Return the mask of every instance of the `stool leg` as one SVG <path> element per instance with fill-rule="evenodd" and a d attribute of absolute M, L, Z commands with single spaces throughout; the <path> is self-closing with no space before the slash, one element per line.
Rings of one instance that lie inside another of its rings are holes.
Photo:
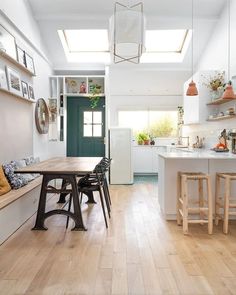
<path fill-rule="evenodd" d="M 226 235 L 228 233 L 228 229 L 229 213 L 229 203 L 230 187 L 230 181 L 229 177 L 226 177 L 225 180 L 225 189 L 224 206 L 224 220 L 223 227 L 223 231 Z"/>
<path fill-rule="evenodd" d="M 202 208 L 204 207 L 204 203 L 203 192 L 203 179 L 199 179 L 198 181 L 198 185 L 199 201 L 199 207 Z M 204 215 L 202 211 L 200 211 L 200 219 L 204 220 L 202 219 L 204 219 Z M 202 223 L 201 223 L 202 225 L 204 224 Z"/>
<path fill-rule="evenodd" d="M 207 186 L 208 202 L 208 234 L 212 234 L 213 230 L 213 215 L 212 210 L 213 212 L 212 207 L 212 197 L 211 180 L 209 176 L 208 176 L 206 180 L 207 182 Z"/>
<path fill-rule="evenodd" d="M 218 225 L 219 221 L 220 207 L 219 202 L 220 204 L 220 178 L 218 174 L 216 174 L 215 192 L 215 225 Z"/>
<path fill-rule="evenodd" d="M 177 225 L 181 225 L 181 216 L 180 211 L 179 211 L 181 207 L 181 202 L 180 204 L 179 198 L 181 198 L 181 176 L 180 172 L 178 172 L 177 177 L 177 198 L 176 209 Z"/>
<path fill-rule="evenodd" d="M 184 234 L 188 234 L 188 198 L 187 181 L 186 176 L 182 176 L 181 179 L 181 196 L 183 200 L 183 232 Z"/>

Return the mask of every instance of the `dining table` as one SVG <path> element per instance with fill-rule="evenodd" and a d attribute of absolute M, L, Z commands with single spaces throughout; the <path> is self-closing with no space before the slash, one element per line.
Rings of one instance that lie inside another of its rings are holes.
<path fill-rule="evenodd" d="M 78 176 L 82 176 L 93 172 L 95 166 L 99 163 L 102 158 L 100 157 L 54 157 L 47 160 L 15 170 L 16 173 L 26 173 L 41 174 L 43 178 L 41 188 L 35 225 L 31 230 L 48 230 L 44 223 L 45 223 L 45 219 L 53 215 L 58 214 L 65 215 L 73 219 L 75 224 L 72 230 L 87 230 L 83 221 L 82 212 L 80 204 L 77 180 Z M 74 209 L 72 212 L 63 208 L 46 211 L 47 194 L 59 194 L 65 196 L 69 194 L 72 196 L 73 207 Z M 59 188 L 53 184 L 55 180 L 61 180 L 61 185 Z"/>

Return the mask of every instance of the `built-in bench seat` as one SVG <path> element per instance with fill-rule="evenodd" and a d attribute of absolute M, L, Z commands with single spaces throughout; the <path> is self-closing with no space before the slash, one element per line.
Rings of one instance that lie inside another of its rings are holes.
<path fill-rule="evenodd" d="M 37 208 L 40 191 L 42 180 L 42 176 L 40 176 L 30 182 L 26 185 L 18 189 L 9 191 L 9 192 L 1 196 L 0 197 L 0 244 L 2 243 L 14 232 L 28 219 L 36 212 Z"/>

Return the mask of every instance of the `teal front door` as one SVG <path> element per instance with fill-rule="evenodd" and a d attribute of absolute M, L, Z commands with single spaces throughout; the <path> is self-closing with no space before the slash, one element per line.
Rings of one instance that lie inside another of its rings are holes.
<path fill-rule="evenodd" d="M 90 106 L 90 102 L 88 98 L 82 97 L 67 97 L 67 156 L 95 156 L 99 157 L 105 156 L 105 146 L 104 142 L 105 132 L 105 98 L 103 97 L 100 99 L 97 107 L 93 109 Z"/>

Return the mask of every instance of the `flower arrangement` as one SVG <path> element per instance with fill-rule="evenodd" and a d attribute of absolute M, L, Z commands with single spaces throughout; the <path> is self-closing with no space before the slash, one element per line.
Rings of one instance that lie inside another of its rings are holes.
<path fill-rule="evenodd" d="M 216 91 L 224 88 L 226 84 L 225 83 L 225 73 L 223 72 L 215 72 L 217 73 L 213 76 L 205 77 L 206 80 L 207 81 L 202 84 L 206 86 L 206 87 L 210 89 L 210 91 Z"/>

